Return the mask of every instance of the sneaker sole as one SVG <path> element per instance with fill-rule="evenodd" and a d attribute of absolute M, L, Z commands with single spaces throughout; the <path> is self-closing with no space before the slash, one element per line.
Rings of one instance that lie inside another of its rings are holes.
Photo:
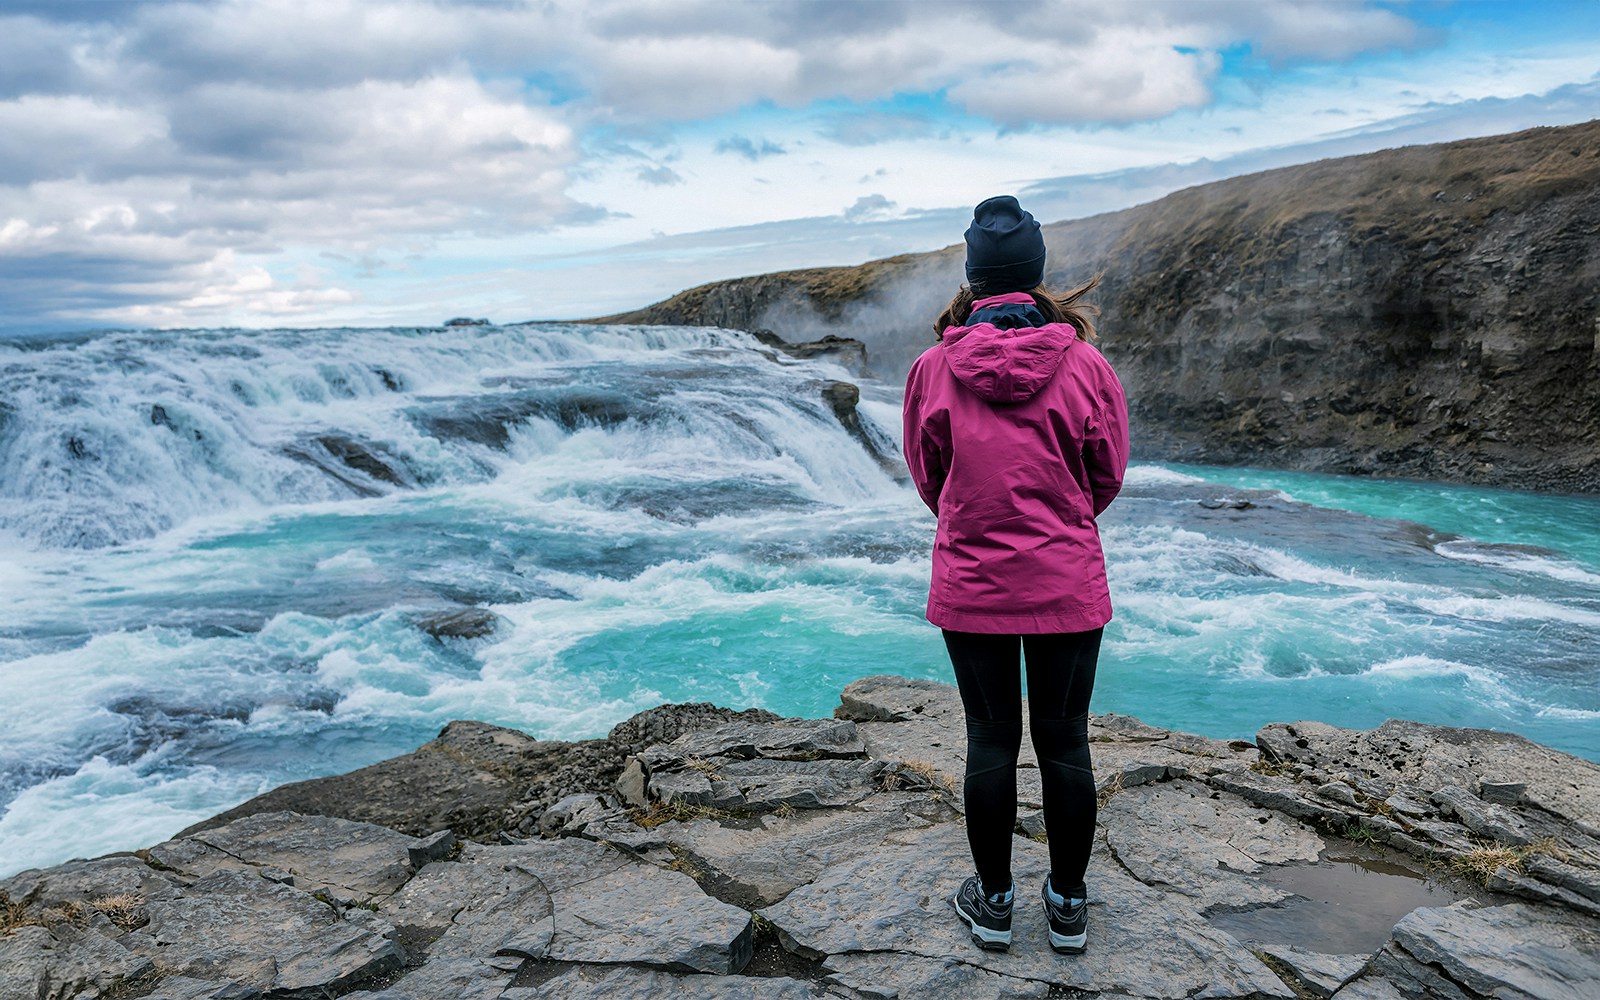
<path fill-rule="evenodd" d="M 1076 955 L 1081 954 L 1085 951 L 1086 933 L 1075 935 L 1060 935 L 1051 929 L 1049 936 L 1052 949 L 1058 953 L 1063 954 Z"/>
<path fill-rule="evenodd" d="M 971 940 L 982 950 L 1005 952 L 1009 950 L 1012 935 L 1010 931 L 995 931 L 981 926 L 962 908 L 956 898 L 951 898 L 951 905 L 969 928 Z"/>

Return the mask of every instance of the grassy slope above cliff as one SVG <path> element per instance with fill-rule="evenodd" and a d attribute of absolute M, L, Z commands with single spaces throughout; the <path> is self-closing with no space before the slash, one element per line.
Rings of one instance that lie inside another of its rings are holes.
<path fill-rule="evenodd" d="M 1062 285 L 1101 273 L 1101 344 L 1128 386 L 1140 456 L 1417 476 L 1565 490 L 1600 491 L 1600 122 L 1313 162 L 1191 188 L 1133 209 L 1046 226 L 1053 283 Z M 902 256 L 851 267 L 809 269 L 716 282 L 607 321 L 770 327 L 793 339 L 833 332 L 866 340 L 880 374 L 894 380 L 930 341 L 929 322 L 960 281 L 960 245 L 932 253 Z"/>

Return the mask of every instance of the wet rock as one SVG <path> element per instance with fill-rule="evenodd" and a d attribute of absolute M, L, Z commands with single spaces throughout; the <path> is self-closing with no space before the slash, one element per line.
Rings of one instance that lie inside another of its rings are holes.
<path fill-rule="evenodd" d="M 1474 909 L 1463 906 L 1417 909 L 1395 925 L 1393 939 L 1375 958 L 1375 968 L 1406 993 L 1431 993 L 1442 996 L 1482 996 L 1538 998 L 1542 1000 L 1586 1000 L 1600 994 L 1600 936 L 1591 918 L 1542 907 L 1518 903 Z"/>
<path fill-rule="evenodd" d="M 499 615 L 486 609 L 474 607 L 445 611 L 424 615 L 415 620 L 416 626 L 437 639 L 459 638 L 466 639 L 480 638 L 492 634 L 504 619 Z"/>
<path fill-rule="evenodd" d="M 1260 947 L 1260 952 L 1282 964 L 1293 976 L 1303 991 L 1317 997 L 1329 997 L 1364 970 L 1370 960 L 1368 955 L 1332 955 L 1309 951 L 1293 946 L 1264 945 Z"/>

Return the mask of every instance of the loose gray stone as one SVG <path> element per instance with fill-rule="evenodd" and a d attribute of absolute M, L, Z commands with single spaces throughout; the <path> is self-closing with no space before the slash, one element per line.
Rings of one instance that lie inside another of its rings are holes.
<path fill-rule="evenodd" d="M 1435 977 L 1442 973 L 1450 983 L 1474 995 L 1545 1000 L 1590 1000 L 1600 994 L 1600 933 L 1593 919 L 1546 907 L 1512 904 L 1471 909 L 1461 905 L 1414 910 L 1395 926 L 1393 939 L 1379 956 L 1379 969 L 1391 980 L 1406 974 L 1425 988 L 1440 989 Z"/>
<path fill-rule="evenodd" d="M 1579 912 L 1600 916 L 1600 903 L 1563 886 L 1549 883 L 1509 869 L 1503 866 L 1495 871 L 1484 885 L 1488 889 L 1537 901 L 1557 904 Z"/>
<path fill-rule="evenodd" d="M 612 809 L 600 796 L 588 793 L 579 793 L 562 798 L 543 813 L 538 822 L 539 832 L 545 836 L 552 836 L 558 833 L 572 833 L 581 831 L 589 822 L 600 819 Z"/>
<path fill-rule="evenodd" d="M 417 838 L 416 842 L 408 848 L 408 861 L 414 869 L 420 869 L 431 862 L 445 859 L 454 849 L 457 841 L 452 831 L 447 829 L 436 832 L 424 838 Z"/>
<path fill-rule="evenodd" d="M 1479 797 L 1489 803 L 1506 806 L 1514 806 L 1519 804 L 1527 788 L 1526 782 L 1516 781 L 1479 781 L 1477 790 Z"/>
<path fill-rule="evenodd" d="M 1263 945 L 1258 950 L 1286 965 L 1299 980 L 1303 988 L 1319 997 L 1329 997 L 1362 972 L 1370 960 L 1368 955 L 1332 955 L 1309 951 L 1293 946 Z"/>
<path fill-rule="evenodd" d="M 1359 803 L 1356 798 L 1355 791 L 1351 786 L 1341 781 L 1333 781 L 1319 786 L 1316 790 L 1317 794 L 1328 800 L 1352 807 L 1359 807 Z"/>
<path fill-rule="evenodd" d="M 1525 861 L 1527 873 L 1541 881 L 1567 889 L 1592 901 L 1600 904 L 1600 870 L 1590 867 L 1581 867 L 1541 854 L 1534 854 Z"/>
<path fill-rule="evenodd" d="M 636 756 L 629 759 L 616 783 L 616 791 L 625 804 L 638 808 L 648 806 L 649 802 L 647 791 L 649 777 L 641 760 Z"/>

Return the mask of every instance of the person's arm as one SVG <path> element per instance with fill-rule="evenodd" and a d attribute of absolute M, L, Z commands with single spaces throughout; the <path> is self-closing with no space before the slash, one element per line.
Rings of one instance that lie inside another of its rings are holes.
<path fill-rule="evenodd" d="M 921 364 L 913 366 L 908 378 L 903 409 L 903 451 L 911 477 L 920 497 L 932 512 L 938 513 L 940 497 L 949 468 L 948 410 L 940 409 L 930 410 L 926 407 L 922 387 Z"/>
<path fill-rule="evenodd" d="M 1129 459 L 1128 413 L 1124 390 L 1110 365 L 1102 360 L 1103 378 L 1100 395 L 1102 404 L 1090 419 L 1087 427 L 1083 455 L 1091 490 L 1095 516 L 1099 515 L 1110 505 L 1121 489 Z"/>

